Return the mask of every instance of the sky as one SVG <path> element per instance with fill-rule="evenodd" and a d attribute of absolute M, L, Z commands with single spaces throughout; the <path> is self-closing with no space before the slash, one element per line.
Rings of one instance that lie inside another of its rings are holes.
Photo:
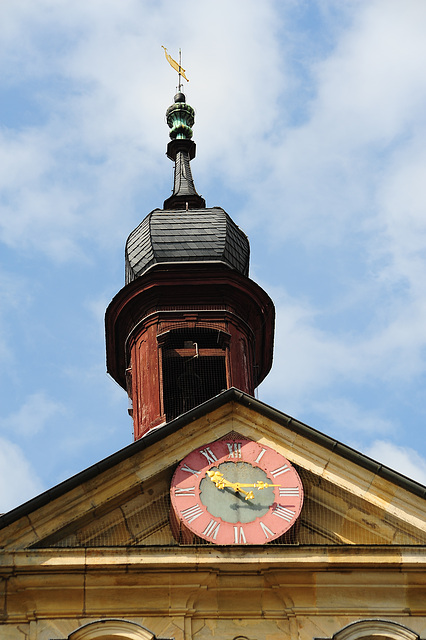
<path fill-rule="evenodd" d="M 131 443 L 133 434 L 126 394 L 105 372 L 104 312 L 110 300 L 124 285 L 124 244 L 131 231 L 172 192 L 173 164 L 164 156 L 169 134 L 164 115 L 176 91 L 176 74 L 166 61 L 162 44 L 176 60 L 180 47 L 188 81 L 184 88 L 188 101 L 196 110 L 194 133 L 198 155 L 191 165 L 196 187 L 210 206 L 222 206 L 248 235 L 251 243 L 251 275 L 273 298 L 277 313 L 273 369 L 256 393 L 259 399 L 426 485 L 426 73 L 426 2 L 415 0 L 179 0 L 1 0 L 0 15 L 0 512 L 5 512 Z"/>

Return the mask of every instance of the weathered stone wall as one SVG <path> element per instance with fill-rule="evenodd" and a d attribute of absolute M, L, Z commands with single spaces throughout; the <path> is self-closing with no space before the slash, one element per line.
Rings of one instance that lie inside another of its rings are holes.
<path fill-rule="evenodd" d="M 218 550 L 210 547 L 193 549 L 162 549 L 32 550 L 2 555 L 0 640 L 41 640 L 66 639 L 82 625 L 101 619 L 114 618 L 131 621 L 142 625 L 158 638 L 174 638 L 178 640 L 209 640 L 216 638 L 231 640 L 240 636 L 249 640 L 312 640 L 316 638 L 331 638 L 349 624 L 364 619 L 393 621 L 402 625 L 421 638 L 426 638 L 426 554 L 424 548 L 296 548 L 267 548 L 263 550 L 231 549 Z M 122 640 L 127 636 L 99 636 Z"/>

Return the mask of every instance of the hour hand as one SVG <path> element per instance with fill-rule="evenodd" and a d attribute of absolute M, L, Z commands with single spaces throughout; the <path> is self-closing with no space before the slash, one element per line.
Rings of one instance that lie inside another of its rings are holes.
<path fill-rule="evenodd" d="M 252 499 L 255 497 L 252 491 L 246 492 L 241 486 L 246 486 L 251 487 L 255 485 L 251 484 L 243 484 L 236 482 L 231 482 L 225 479 L 222 473 L 217 470 L 208 470 L 207 475 L 212 481 L 216 486 L 217 488 L 222 489 L 226 487 L 233 489 L 237 492 L 241 493 L 245 496 L 245 500 Z"/>
<path fill-rule="evenodd" d="M 217 470 L 208 470 L 206 475 L 207 475 L 216 486 L 216 487 L 220 489 L 224 489 L 225 487 L 230 485 L 231 484 L 227 481 L 226 481 L 222 473 L 221 473 Z"/>

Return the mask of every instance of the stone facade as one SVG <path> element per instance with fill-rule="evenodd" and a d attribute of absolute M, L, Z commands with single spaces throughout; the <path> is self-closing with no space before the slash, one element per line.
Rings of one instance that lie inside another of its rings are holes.
<path fill-rule="evenodd" d="M 195 640 L 282 640 L 389 638 L 396 640 L 426 638 L 426 526 L 424 489 L 300 423 L 234 390 L 229 390 L 199 408 L 162 427 L 105 461 L 1 518 L 0 596 L 2 617 L 0 637 L 6 640 L 150 640 L 158 639 Z M 292 543 L 223 547 L 207 543 L 180 545 L 172 538 L 167 520 L 169 482 L 176 464 L 195 448 L 235 432 L 274 448 L 299 468 L 305 486 L 305 505 Z"/>

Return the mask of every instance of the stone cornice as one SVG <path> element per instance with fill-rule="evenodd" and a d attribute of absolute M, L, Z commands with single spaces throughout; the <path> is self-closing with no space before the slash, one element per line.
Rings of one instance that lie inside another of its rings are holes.
<path fill-rule="evenodd" d="M 357 568 L 367 570 L 376 568 L 403 571 L 426 571 L 426 546 L 354 546 L 318 547 L 262 547 L 221 549 L 210 546 L 196 547 L 175 547 L 75 549 L 54 549 L 26 550 L 3 553 L 0 557 L 0 575 L 4 576 L 12 572 L 39 572 L 50 571 L 73 572 L 81 570 L 126 570 L 151 569 L 157 571 L 180 571 L 209 570 L 238 573 L 290 569 L 305 572 L 351 570 Z"/>

